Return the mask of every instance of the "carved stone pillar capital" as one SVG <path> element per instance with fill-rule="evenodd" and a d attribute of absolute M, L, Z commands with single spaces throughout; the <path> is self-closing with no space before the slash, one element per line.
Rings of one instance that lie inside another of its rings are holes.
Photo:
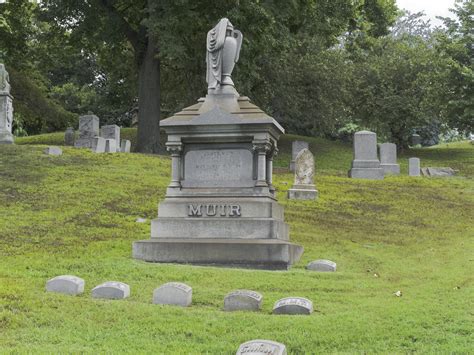
<path fill-rule="evenodd" d="M 183 144 L 180 142 L 167 142 L 166 144 L 166 148 L 169 153 L 173 156 L 179 156 L 182 154 L 183 148 Z"/>
<path fill-rule="evenodd" d="M 253 144 L 253 150 L 260 154 L 266 154 L 271 151 L 272 147 L 272 145 L 270 141 L 268 140 L 264 140 L 260 141 L 256 140 L 252 142 Z"/>

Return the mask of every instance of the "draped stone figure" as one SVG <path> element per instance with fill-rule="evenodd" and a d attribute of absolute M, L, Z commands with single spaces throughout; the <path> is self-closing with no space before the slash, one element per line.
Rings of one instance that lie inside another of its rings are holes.
<path fill-rule="evenodd" d="M 221 92 L 226 85 L 234 88 L 234 84 L 231 78 L 231 74 L 236 62 L 238 61 L 243 37 L 241 32 L 235 29 L 230 21 L 226 18 L 222 18 L 216 26 L 207 33 L 207 46 L 206 44 L 207 53 L 206 59 L 207 65 L 207 71 L 206 80 L 208 84 L 208 94 Z"/>
<path fill-rule="evenodd" d="M 0 63 L 0 144 L 12 144 L 14 140 L 12 133 L 13 119 L 13 106 L 12 102 L 13 98 L 10 93 L 11 86 L 10 85 L 9 75 L 5 68 L 4 64 Z"/>
<path fill-rule="evenodd" d="M 4 64 L 0 63 L 0 91 L 8 93 L 10 93 L 10 90 L 9 75 L 5 68 Z"/>

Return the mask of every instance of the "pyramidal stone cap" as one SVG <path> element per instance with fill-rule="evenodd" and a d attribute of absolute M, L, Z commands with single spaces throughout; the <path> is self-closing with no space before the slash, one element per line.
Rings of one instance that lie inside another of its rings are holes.
<path fill-rule="evenodd" d="M 46 286 L 46 291 L 59 293 L 71 295 L 78 295 L 84 292 L 85 281 L 77 276 L 69 275 L 62 275 L 53 278 L 47 281 Z"/>
<path fill-rule="evenodd" d="M 287 355 L 286 345 L 280 343 L 268 340 L 255 339 L 257 340 L 252 340 L 244 343 L 240 345 L 235 355 Z"/>
<path fill-rule="evenodd" d="M 129 285 L 121 282 L 115 281 L 109 281 L 96 286 L 92 291 L 92 298 L 117 299 L 124 299 L 130 296 L 130 289 Z"/>
<path fill-rule="evenodd" d="M 178 306 L 187 307 L 191 305 L 192 301 L 192 288 L 184 283 L 176 282 L 169 282 L 155 289 L 153 293 L 153 303 L 156 304 L 177 305 Z"/>
<path fill-rule="evenodd" d="M 331 260 L 319 259 L 320 260 L 311 261 L 306 267 L 308 270 L 322 272 L 335 272 L 336 270 L 337 264 Z"/>
<path fill-rule="evenodd" d="M 310 315 L 313 311 L 313 306 L 312 302 L 308 299 L 300 297 L 288 297 L 278 300 L 274 305 L 273 310 L 273 314 L 303 315 Z"/>
<path fill-rule="evenodd" d="M 254 291 L 248 290 L 236 290 L 227 294 L 224 299 L 224 311 L 257 311 L 261 309 L 261 305 L 263 300 L 263 296 L 259 293 Z"/>

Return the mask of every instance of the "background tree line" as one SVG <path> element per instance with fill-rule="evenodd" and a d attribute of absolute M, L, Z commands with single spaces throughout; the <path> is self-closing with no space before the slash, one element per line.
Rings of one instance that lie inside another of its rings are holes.
<path fill-rule="evenodd" d="M 382 138 L 407 147 L 409 136 L 415 131 L 428 135 L 455 128 L 462 132 L 474 130 L 473 20 L 474 6 L 471 0 L 458 0 L 455 7 L 456 20 L 446 19 L 444 29 L 433 29 L 417 14 L 402 14 L 395 4 L 395 0 L 225 0 L 216 2 L 201 0 L 44 0 L 39 4 L 18 0 L 0 4 L 0 58 L 10 71 L 15 105 L 16 132 L 32 134 L 59 130 L 76 123 L 78 115 L 91 111 L 100 116 L 103 122 L 129 126 L 137 112 L 139 152 L 156 152 L 158 148 L 159 120 L 193 103 L 206 92 L 205 75 L 205 40 L 207 31 L 222 17 L 228 17 L 245 35 L 240 61 L 233 74 L 237 89 L 281 122 L 288 132 L 312 136 L 343 138 L 360 128 L 374 129 Z"/>

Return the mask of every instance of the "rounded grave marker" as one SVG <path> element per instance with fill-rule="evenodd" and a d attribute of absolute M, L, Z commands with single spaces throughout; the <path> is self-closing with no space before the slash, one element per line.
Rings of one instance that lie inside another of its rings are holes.
<path fill-rule="evenodd" d="M 62 275 L 53 278 L 47 281 L 46 286 L 46 291 L 59 293 L 71 295 L 75 295 L 82 294 L 84 290 L 85 281 L 77 276 L 69 275 Z"/>
<path fill-rule="evenodd" d="M 287 355 L 286 345 L 280 343 L 268 340 L 255 339 L 257 340 L 252 340 L 244 343 L 240 345 L 235 355 L 270 355 L 268 354 L 275 355 Z"/>
<path fill-rule="evenodd" d="M 282 314 L 295 315 L 299 314 L 304 315 L 310 315 L 313 311 L 313 306 L 312 301 L 305 298 L 299 297 L 289 297 L 278 300 L 274 305 L 273 310 L 273 314 Z"/>
<path fill-rule="evenodd" d="M 116 299 L 124 299 L 130 296 L 130 289 L 129 285 L 121 282 L 115 281 L 109 281 L 99 285 L 94 288 L 91 293 L 93 298 Z"/>
<path fill-rule="evenodd" d="M 159 304 L 176 305 L 186 307 L 190 305 L 192 301 L 192 288 L 184 283 L 176 282 L 169 282 L 155 289 L 153 293 L 153 304 Z"/>
<path fill-rule="evenodd" d="M 308 270 L 322 272 L 335 272 L 337 264 L 331 260 L 319 259 L 320 260 L 311 261 L 306 267 Z"/>
<path fill-rule="evenodd" d="M 248 290 L 236 290 L 227 294 L 224 299 L 224 311 L 257 311 L 261 309 L 263 297 L 260 293 L 254 291 Z"/>

